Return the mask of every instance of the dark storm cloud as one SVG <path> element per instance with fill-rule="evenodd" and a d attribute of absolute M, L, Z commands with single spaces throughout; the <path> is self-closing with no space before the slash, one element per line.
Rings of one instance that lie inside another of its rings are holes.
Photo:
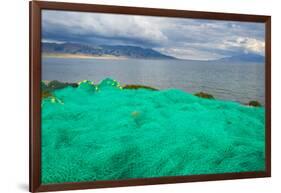
<path fill-rule="evenodd" d="M 242 53 L 256 53 L 264 56 L 264 24 L 240 22 L 232 22 L 208 20 L 202 20 L 174 18 L 160 17 L 134 16 L 110 14 L 89 13 L 58 11 L 50 11 L 44 10 L 42 20 L 42 33 L 44 41 L 76 42 L 99 45 L 104 44 L 127 45 L 134 45 L 152 48 L 162 52 L 179 58 L 192 59 L 215 59 L 235 55 Z"/>

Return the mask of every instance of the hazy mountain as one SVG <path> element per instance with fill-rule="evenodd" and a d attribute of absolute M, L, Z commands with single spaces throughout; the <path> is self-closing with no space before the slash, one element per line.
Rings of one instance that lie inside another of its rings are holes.
<path fill-rule="evenodd" d="M 265 61 L 265 57 L 261 55 L 252 53 L 246 53 L 244 54 L 234 55 L 234 56 L 223 58 L 218 60 L 218 61 L 231 62 L 256 62 L 261 63 Z"/>
<path fill-rule="evenodd" d="M 107 45 L 91 46 L 82 44 L 74 43 L 49 43 L 43 42 L 42 45 L 42 52 L 45 53 L 66 54 L 82 54 L 99 56 L 108 55 L 125 57 L 132 58 L 158 59 L 177 59 L 175 58 L 161 53 L 152 49 L 147 48 L 143 48 L 135 46 L 112 45 Z"/>

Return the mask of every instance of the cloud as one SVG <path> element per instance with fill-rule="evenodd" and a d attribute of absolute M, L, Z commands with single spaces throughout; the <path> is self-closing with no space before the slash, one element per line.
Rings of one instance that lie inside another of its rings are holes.
<path fill-rule="evenodd" d="M 107 14 L 82 13 L 78 12 L 51 11 L 43 11 L 43 38 L 57 38 L 63 41 L 67 41 L 73 39 L 78 41 L 93 42 L 100 40 L 105 41 L 107 39 L 111 41 L 123 42 L 126 44 L 140 44 L 142 43 L 150 45 L 150 46 L 162 41 L 165 41 L 167 37 L 164 36 L 161 30 L 157 29 L 157 26 L 152 25 L 147 18 L 136 16 L 130 16 Z"/>
<path fill-rule="evenodd" d="M 206 49 L 202 49 L 194 47 L 195 46 L 191 46 L 187 48 L 183 47 L 182 48 L 178 47 L 174 47 L 160 48 L 156 49 L 156 50 L 168 55 L 171 55 L 178 58 L 196 60 L 212 60 L 225 57 L 224 56 L 224 55 L 218 52 Z"/>
<path fill-rule="evenodd" d="M 224 43 L 228 49 L 231 48 L 239 48 L 244 49 L 245 52 L 249 52 L 258 53 L 256 54 L 264 55 L 264 51 L 265 45 L 264 41 L 263 41 L 248 37 L 237 37 L 233 40 L 227 41 Z"/>
<path fill-rule="evenodd" d="M 90 44 L 98 44 L 133 45 L 151 48 L 176 57 L 186 59 L 200 59 L 204 60 L 221 58 L 244 53 L 254 53 L 264 55 L 264 40 L 265 26 L 261 23 L 236 22 L 209 20 L 176 18 L 143 16 L 138 16 L 115 14 L 92 13 L 80 12 L 61 11 L 43 10 L 42 15 L 42 30 L 43 38 L 50 41 L 67 42 L 78 42 Z"/>

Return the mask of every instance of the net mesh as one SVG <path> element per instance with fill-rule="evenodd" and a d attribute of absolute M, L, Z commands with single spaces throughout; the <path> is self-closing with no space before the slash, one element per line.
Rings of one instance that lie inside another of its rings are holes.
<path fill-rule="evenodd" d="M 68 87 L 53 91 L 52 96 L 42 100 L 42 184 L 55 183 L 140 178 L 221 173 L 251 171 L 260 171 L 265 169 L 264 134 L 265 126 L 264 107 L 257 108 L 245 106 L 238 103 L 216 100 L 203 99 L 176 89 L 157 91 L 145 89 L 135 89 L 129 90 L 123 89 L 117 81 L 106 79 L 96 86 L 90 81 L 80 82 L 78 88 Z"/>

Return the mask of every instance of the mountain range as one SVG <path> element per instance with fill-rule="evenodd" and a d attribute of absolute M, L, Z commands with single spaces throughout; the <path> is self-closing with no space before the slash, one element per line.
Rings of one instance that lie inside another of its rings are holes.
<path fill-rule="evenodd" d="M 102 56 L 107 55 L 119 57 L 134 58 L 156 59 L 176 59 L 175 57 L 169 56 L 149 48 L 144 48 L 135 46 L 113 45 L 104 45 L 92 46 L 83 44 L 73 43 L 49 43 L 43 42 L 42 45 L 42 52 L 46 54 L 80 54 L 98 56 Z"/>
<path fill-rule="evenodd" d="M 171 56 L 163 54 L 157 51 L 150 48 L 144 48 L 136 46 L 120 45 L 99 45 L 95 46 L 77 43 L 58 43 L 42 42 L 42 50 L 43 54 L 77 54 L 97 56 L 110 56 L 130 58 L 153 59 L 178 59 L 178 58 Z M 244 53 L 232 56 L 223 58 L 216 60 L 212 61 L 225 62 L 258 62 L 260 63 L 265 61 L 265 57 L 261 55 L 252 53 Z"/>
<path fill-rule="evenodd" d="M 218 61 L 227 62 L 256 62 L 260 63 L 265 62 L 265 57 L 261 55 L 253 53 L 242 53 L 244 54 L 240 54 L 232 56 L 219 59 Z"/>

